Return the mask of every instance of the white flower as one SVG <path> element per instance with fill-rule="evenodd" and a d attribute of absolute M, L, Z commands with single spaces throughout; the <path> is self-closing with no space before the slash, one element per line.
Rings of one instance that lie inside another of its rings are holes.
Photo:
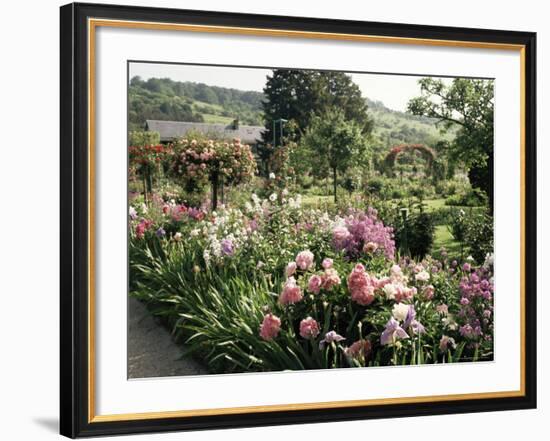
<path fill-rule="evenodd" d="M 425 282 L 429 280 L 430 276 L 428 272 L 424 270 L 415 275 L 415 279 L 418 281 Z"/>
<path fill-rule="evenodd" d="M 200 234 L 200 230 L 197 228 L 190 231 L 190 236 L 192 237 L 196 237 Z"/>
<path fill-rule="evenodd" d="M 212 238 L 211 242 L 210 247 L 214 256 L 219 257 L 221 256 L 222 252 L 221 244 L 216 238 Z"/>
<path fill-rule="evenodd" d="M 483 266 L 485 268 L 489 268 L 494 265 L 494 254 L 492 253 L 487 253 L 485 259 Z"/>
<path fill-rule="evenodd" d="M 473 255 L 472 257 L 471 255 L 467 257 L 466 260 L 472 262 L 474 261 Z"/>
<path fill-rule="evenodd" d="M 276 176 L 275 175 L 272 171 L 269 175 L 269 179 L 275 179 Z"/>
<path fill-rule="evenodd" d="M 260 199 L 254 192 L 251 197 L 252 201 L 256 204 L 259 204 L 260 203 Z"/>
<path fill-rule="evenodd" d="M 409 304 L 399 303 L 395 304 L 392 310 L 392 314 L 395 319 L 399 321 L 403 321 L 406 319 L 409 309 Z"/>
<path fill-rule="evenodd" d="M 285 187 L 282 191 L 282 195 L 285 196 L 287 196 L 289 193 L 287 189 Z"/>
<path fill-rule="evenodd" d="M 180 232 L 176 232 L 173 237 L 175 241 L 180 241 L 182 238 L 182 233 Z"/>
<path fill-rule="evenodd" d="M 395 295 L 397 291 L 397 290 L 394 284 L 388 283 L 381 289 L 383 290 L 385 295 L 388 300 L 391 300 L 395 298 Z"/>
<path fill-rule="evenodd" d="M 142 203 L 142 211 L 145 215 L 148 211 L 148 208 L 146 204 L 144 203 Z"/>
<path fill-rule="evenodd" d="M 276 193 L 272 193 L 269 197 L 269 199 L 271 202 L 275 202 L 277 199 L 277 195 Z"/>

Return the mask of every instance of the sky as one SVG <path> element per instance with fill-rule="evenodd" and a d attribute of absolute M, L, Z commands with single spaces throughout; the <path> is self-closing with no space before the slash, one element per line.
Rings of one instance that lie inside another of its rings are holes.
<path fill-rule="evenodd" d="M 271 74 L 272 69 L 208 66 L 144 63 L 130 63 L 129 77 L 131 78 L 137 75 L 146 80 L 150 78 L 169 78 L 175 81 L 187 81 L 207 84 L 207 85 L 231 88 L 247 91 L 262 91 L 265 84 L 267 75 Z M 351 73 L 352 79 L 360 88 L 363 96 L 373 100 L 381 101 L 390 109 L 401 111 L 406 111 L 408 100 L 420 94 L 418 83 L 419 77 L 415 76 L 372 74 L 363 74 Z"/>

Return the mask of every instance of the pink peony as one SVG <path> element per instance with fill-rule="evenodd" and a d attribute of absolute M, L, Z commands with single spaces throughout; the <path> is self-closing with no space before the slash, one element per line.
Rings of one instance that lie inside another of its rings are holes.
<path fill-rule="evenodd" d="M 306 270 L 310 269 L 313 265 L 314 255 L 308 250 L 304 250 L 306 251 L 302 251 L 297 255 L 295 260 L 298 267 L 302 270 Z"/>
<path fill-rule="evenodd" d="M 321 288 L 322 284 L 322 279 L 320 276 L 316 275 L 312 275 L 309 280 L 308 282 L 308 286 L 307 288 L 309 292 L 316 294 L 318 294 Z"/>
<path fill-rule="evenodd" d="M 351 293 L 352 300 L 361 305 L 367 306 L 373 302 L 375 297 L 374 293 L 376 286 L 376 282 L 366 273 L 365 268 L 362 264 L 357 264 L 348 277 L 348 287 Z"/>
<path fill-rule="evenodd" d="M 260 334 L 261 338 L 267 341 L 272 339 L 278 336 L 279 332 L 280 332 L 281 320 L 273 314 L 270 313 L 265 315 L 262 323 L 260 327 Z"/>
<path fill-rule="evenodd" d="M 394 284 L 395 289 L 396 289 L 394 297 L 394 300 L 397 302 L 410 301 L 414 296 L 417 292 L 417 289 L 414 287 L 410 288 L 406 286 L 401 283 L 396 283 L 398 284 Z"/>
<path fill-rule="evenodd" d="M 297 266 L 295 262 L 291 262 L 289 263 L 288 263 L 285 270 L 285 274 L 287 278 L 291 276 L 295 273 Z"/>
<path fill-rule="evenodd" d="M 283 305 L 293 304 L 298 302 L 302 300 L 303 296 L 302 292 L 300 288 L 296 283 L 295 277 L 290 277 L 286 281 L 282 292 L 279 297 L 279 303 Z"/>
<path fill-rule="evenodd" d="M 428 285 L 423 289 L 422 293 L 425 299 L 430 300 L 432 299 L 434 295 L 435 289 L 433 285 Z"/>
<path fill-rule="evenodd" d="M 300 322 L 300 336 L 305 339 L 314 339 L 318 336 L 320 331 L 319 326 L 316 320 L 311 317 L 308 317 Z"/>
<path fill-rule="evenodd" d="M 322 281 L 322 288 L 327 290 L 331 290 L 332 288 L 333 287 L 338 285 L 342 282 L 337 272 L 334 268 L 328 268 L 321 277 Z"/>
<path fill-rule="evenodd" d="M 368 254 L 374 253 L 378 248 L 378 244 L 374 242 L 368 242 L 364 244 L 363 251 Z"/>
<path fill-rule="evenodd" d="M 322 267 L 326 270 L 330 268 L 332 268 L 333 264 L 333 259 L 329 258 L 324 258 L 322 262 Z"/>
<path fill-rule="evenodd" d="M 336 226 L 333 230 L 333 239 L 337 246 L 338 247 L 345 242 L 345 241 L 350 235 L 350 234 L 347 228 L 343 226 Z"/>

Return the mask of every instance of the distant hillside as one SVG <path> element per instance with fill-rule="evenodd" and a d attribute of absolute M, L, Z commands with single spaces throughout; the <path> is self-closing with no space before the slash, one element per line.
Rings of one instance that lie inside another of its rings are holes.
<path fill-rule="evenodd" d="M 375 141 L 375 145 L 379 148 L 384 150 L 394 145 L 404 143 L 415 143 L 431 145 L 442 139 L 451 140 L 454 136 L 452 131 L 443 135 L 440 132 L 435 119 L 422 116 L 417 116 L 407 113 L 393 110 L 388 108 L 380 101 L 374 101 L 367 98 L 367 102 L 369 106 L 369 112 L 374 121 L 374 128 L 373 133 Z"/>
<path fill-rule="evenodd" d="M 135 77 L 130 80 L 129 93 L 129 114 L 130 130 L 142 129 L 146 119 L 198 122 L 221 123 L 228 123 L 237 118 L 244 124 L 251 125 L 262 125 L 262 108 L 261 103 L 263 96 L 261 92 L 246 91 L 206 85 L 201 83 L 183 82 L 177 82 L 167 78 L 154 78 L 144 81 L 139 77 Z"/>
<path fill-rule="evenodd" d="M 201 83 L 179 82 L 166 78 L 152 78 L 145 81 L 139 77 L 135 77 L 130 80 L 129 93 L 129 116 L 130 130 L 141 130 L 146 119 L 217 123 L 229 123 L 237 117 L 243 125 L 263 125 L 262 102 L 264 95 L 260 92 L 240 90 L 206 85 Z M 435 120 L 389 109 L 382 102 L 367 99 L 370 115 L 375 120 L 373 137 L 376 150 L 381 151 L 400 143 L 421 143 L 431 145 L 442 138 L 435 124 Z M 448 134 L 443 137 L 448 139 L 454 135 Z"/>

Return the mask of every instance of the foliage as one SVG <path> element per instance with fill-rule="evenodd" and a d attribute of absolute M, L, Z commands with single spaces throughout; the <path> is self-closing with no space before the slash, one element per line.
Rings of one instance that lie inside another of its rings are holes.
<path fill-rule="evenodd" d="M 309 152 L 311 170 L 314 175 L 321 177 L 332 176 L 333 182 L 333 192 L 335 203 L 337 200 L 337 174 L 346 172 L 352 165 L 364 163 L 367 158 L 368 148 L 360 126 L 353 121 L 345 119 L 345 115 L 342 111 L 334 109 L 318 116 L 314 116 L 301 142 L 302 146 Z"/>
<path fill-rule="evenodd" d="M 421 96 L 411 99 L 408 106 L 409 111 L 416 115 L 422 115 L 438 119 L 446 130 L 454 126 L 459 126 L 455 139 L 450 145 L 450 156 L 454 159 L 460 161 L 469 171 L 469 177 L 473 187 L 478 187 L 485 191 L 489 199 L 489 203 L 492 211 L 493 201 L 493 143 L 494 86 L 492 80 L 483 80 L 459 78 L 454 79 L 450 85 L 446 85 L 443 81 L 431 78 L 424 78 L 419 80 L 421 91 Z"/>
<path fill-rule="evenodd" d="M 493 253 L 494 241 L 494 229 L 492 216 L 482 210 L 474 210 L 470 209 L 468 213 L 461 209 L 456 211 L 453 216 L 450 223 L 450 230 L 455 240 L 461 243 L 463 250 L 467 249 L 469 253 L 476 262 L 481 263 L 485 260 L 487 255 Z"/>
<path fill-rule="evenodd" d="M 468 190 L 455 194 L 451 195 L 445 199 L 445 205 L 457 206 L 472 207 L 483 206 L 487 204 L 487 196 L 483 192 L 478 189 L 468 189 Z"/>
<path fill-rule="evenodd" d="M 263 104 L 265 127 L 263 135 L 264 143 L 270 143 L 276 146 L 280 144 L 278 137 L 274 137 L 273 122 L 282 119 L 294 122 L 297 126 L 295 141 L 299 141 L 301 137 L 309 127 L 315 115 L 320 115 L 335 109 L 340 109 L 343 113 L 346 120 L 355 122 L 363 134 L 369 134 L 372 129 L 372 123 L 367 114 L 367 104 L 361 94 L 359 87 L 352 81 L 350 75 L 340 72 L 276 69 L 268 78 L 264 90 L 265 100 Z M 275 127 L 277 135 L 279 127 Z"/>
<path fill-rule="evenodd" d="M 160 133 L 153 131 L 129 131 L 129 146 L 139 146 L 156 145 L 160 144 Z"/>

